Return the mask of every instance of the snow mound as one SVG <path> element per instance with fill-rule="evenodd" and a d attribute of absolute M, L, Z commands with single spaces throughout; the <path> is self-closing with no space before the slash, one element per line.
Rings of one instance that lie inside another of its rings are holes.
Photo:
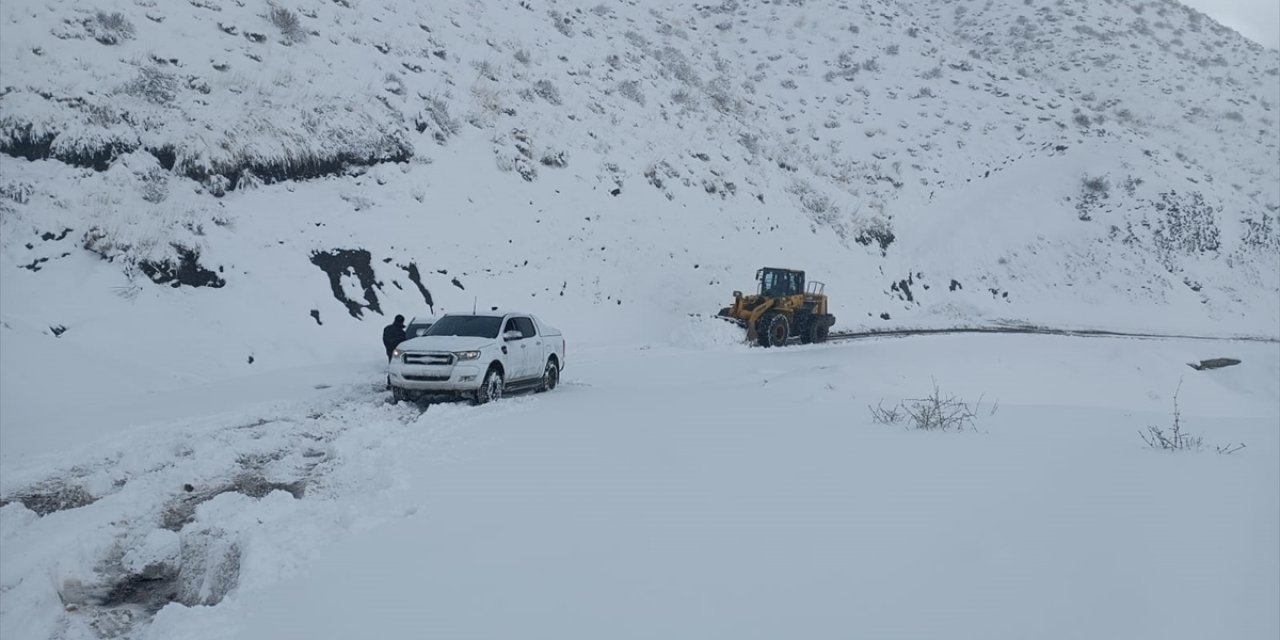
<path fill-rule="evenodd" d="M 729 322 L 710 316 L 689 316 L 684 322 L 679 324 L 671 335 L 671 346 L 689 349 L 706 350 L 722 350 L 746 346 L 744 330 Z"/>

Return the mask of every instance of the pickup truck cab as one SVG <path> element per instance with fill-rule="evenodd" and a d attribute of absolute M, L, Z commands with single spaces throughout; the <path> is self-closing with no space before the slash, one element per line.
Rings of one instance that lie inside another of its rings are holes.
<path fill-rule="evenodd" d="M 565 362 L 565 341 L 559 330 L 545 324 L 531 314 L 494 311 L 487 313 L 449 313 L 438 318 L 422 336 L 408 338 L 394 350 L 389 366 L 389 375 L 394 401 L 468 399 L 480 404 L 499 399 L 505 392 L 520 390 L 548 391 L 556 387 Z"/>

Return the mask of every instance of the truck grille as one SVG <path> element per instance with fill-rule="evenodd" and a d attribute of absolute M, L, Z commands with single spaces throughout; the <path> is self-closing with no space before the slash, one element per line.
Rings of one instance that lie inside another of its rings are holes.
<path fill-rule="evenodd" d="M 418 382 L 444 382 L 450 379 L 450 375 L 420 375 L 406 374 L 402 376 L 406 380 Z"/>
<path fill-rule="evenodd" d="M 404 364 L 409 365 L 428 365 L 437 366 L 454 364 L 455 356 L 451 353 L 431 353 L 409 352 L 403 355 Z"/>

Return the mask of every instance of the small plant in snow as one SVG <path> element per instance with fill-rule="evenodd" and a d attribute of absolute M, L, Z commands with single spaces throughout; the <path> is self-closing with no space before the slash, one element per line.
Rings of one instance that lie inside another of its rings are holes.
<path fill-rule="evenodd" d="M 896 424 L 905 423 L 910 428 L 928 431 L 953 431 L 976 430 L 975 423 L 982 404 L 982 397 L 974 405 L 949 394 L 942 394 L 935 380 L 933 387 L 933 392 L 925 398 L 907 399 L 892 407 L 885 408 L 882 401 L 875 407 L 868 405 L 873 421 L 878 424 Z M 998 407 L 993 406 L 989 413 L 993 416 Z"/>
<path fill-rule="evenodd" d="M 1155 203 L 1155 209 L 1160 215 L 1153 228 L 1153 237 L 1158 250 L 1164 254 L 1178 253 L 1193 255 L 1218 251 L 1220 247 L 1220 233 L 1217 218 L 1222 206 L 1215 207 L 1207 202 L 1199 191 L 1180 195 L 1175 191 L 1160 193 L 1160 200 Z"/>
<path fill-rule="evenodd" d="M 473 63 L 478 75 L 483 78 L 496 82 L 497 78 L 496 71 L 493 64 L 487 60 L 483 60 Z"/>
<path fill-rule="evenodd" d="M 728 77 L 720 77 L 708 84 L 706 94 L 714 108 L 721 113 L 728 115 L 735 114 L 741 111 L 741 105 L 734 92 L 732 83 Z"/>
<path fill-rule="evenodd" d="M 877 245 L 882 256 L 887 256 L 887 249 L 896 239 L 890 222 L 882 216 L 876 215 L 871 218 L 862 222 L 854 241 L 861 245 L 866 246 Z"/>
<path fill-rule="evenodd" d="M 571 18 L 557 11 L 551 11 L 547 13 L 551 19 L 557 31 L 567 37 L 573 37 L 573 27 Z"/>
<path fill-rule="evenodd" d="M 1111 185 L 1105 176 L 1090 176 L 1086 174 L 1082 179 L 1081 186 L 1082 190 L 1078 201 L 1075 207 L 1077 211 L 1078 218 L 1082 221 L 1092 221 L 1092 213 L 1100 206 L 1102 201 L 1108 199 Z"/>
<path fill-rule="evenodd" d="M 543 79 L 535 82 L 533 88 L 534 93 L 551 104 L 558 106 L 562 104 L 559 92 L 556 86 L 549 80 Z"/>
<path fill-rule="evenodd" d="M 384 78 L 384 82 L 383 86 L 384 90 L 398 96 L 403 96 L 406 89 L 403 81 L 399 76 L 394 73 L 387 73 Z"/>
<path fill-rule="evenodd" d="M 34 186 L 25 182 L 10 182 L 0 185 L 0 196 L 19 204 L 26 204 L 35 190 Z"/>
<path fill-rule="evenodd" d="M 1085 193 L 1097 194 L 1101 197 L 1106 197 L 1111 187 L 1110 183 L 1105 176 L 1090 176 L 1086 175 L 1082 180 L 1082 186 Z"/>
<path fill-rule="evenodd" d="M 163 105 L 171 103 L 175 98 L 180 85 L 177 78 L 172 74 L 153 66 L 140 68 L 137 76 L 122 87 L 123 93 L 145 99 L 156 104 Z"/>
<path fill-rule="evenodd" d="M 1173 403 L 1172 424 L 1167 430 L 1153 425 L 1148 426 L 1146 432 L 1139 431 L 1140 438 L 1151 448 L 1168 451 L 1201 451 L 1204 447 L 1204 440 L 1202 436 L 1194 435 L 1183 430 L 1178 399 L 1182 382 L 1181 379 L 1173 396 Z M 1214 445 L 1215 452 L 1222 454 L 1231 454 L 1244 448 L 1246 444 L 1240 444 Z"/>
<path fill-rule="evenodd" d="M 540 160 L 541 165 L 557 168 L 561 168 L 566 167 L 568 162 L 566 151 L 550 151 L 543 154 Z"/>
<path fill-rule="evenodd" d="M 127 40 L 133 39 L 135 32 L 134 25 L 122 13 L 116 12 L 108 14 L 100 11 L 92 18 L 87 21 L 85 26 L 94 39 L 105 45 L 114 45 Z"/>
<path fill-rule="evenodd" d="M 449 112 L 448 104 L 442 97 L 432 95 L 424 99 L 423 111 L 417 122 L 417 130 L 421 133 L 432 127 L 435 129 L 434 137 L 437 143 L 442 144 L 450 137 L 456 135 L 459 131 L 461 126 L 458 120 L 451 116 Z"/>
<path fill-rule="evenodd" d="M 1274 249 L 1280 246 L 1280 228 L 1276 223 L 1276 218 L 1263 211 L 1255 216 L 1247 216 L 1241 219 L 1244 230 L 1241 241 L 1245 247 L 1253 249 Z"/>
<path fill-rule="evenodd" d="M 307 37 L 307 31 L 303 28 L 297 13 L 273 3 L 268 10 L 268 20 L 280 30 L 285 43 L 290 44 L 304 42 Z"/>
<path fill-rule="evenodd" d="M 638 81 L 629 80 L 621 82 L 618 89 L 619 93 L 624 97 L 635 102 L 641 106 L 645 106 L 645 97 Z"/>
<path fill-rule="evenodd" d="M 887 408 L 883 406 L 883 399 L 875 407 L 868 405 L 868 407 L 871 412 L 873 422 L 877 424 L 895 425 L 901 423 L 905 417 L 905 413 L 901 410 L 901 405 L 892 406 Z"/>

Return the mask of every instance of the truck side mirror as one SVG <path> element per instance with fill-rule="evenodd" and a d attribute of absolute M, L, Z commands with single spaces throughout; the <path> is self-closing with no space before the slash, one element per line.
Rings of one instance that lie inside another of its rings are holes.
<path fill-rule="evenodd" d="M 510 330 L 503 333 L 503 338 L 505 341 L 509 341 L 522 339 L 523 335 L 519 330 Z"/>

